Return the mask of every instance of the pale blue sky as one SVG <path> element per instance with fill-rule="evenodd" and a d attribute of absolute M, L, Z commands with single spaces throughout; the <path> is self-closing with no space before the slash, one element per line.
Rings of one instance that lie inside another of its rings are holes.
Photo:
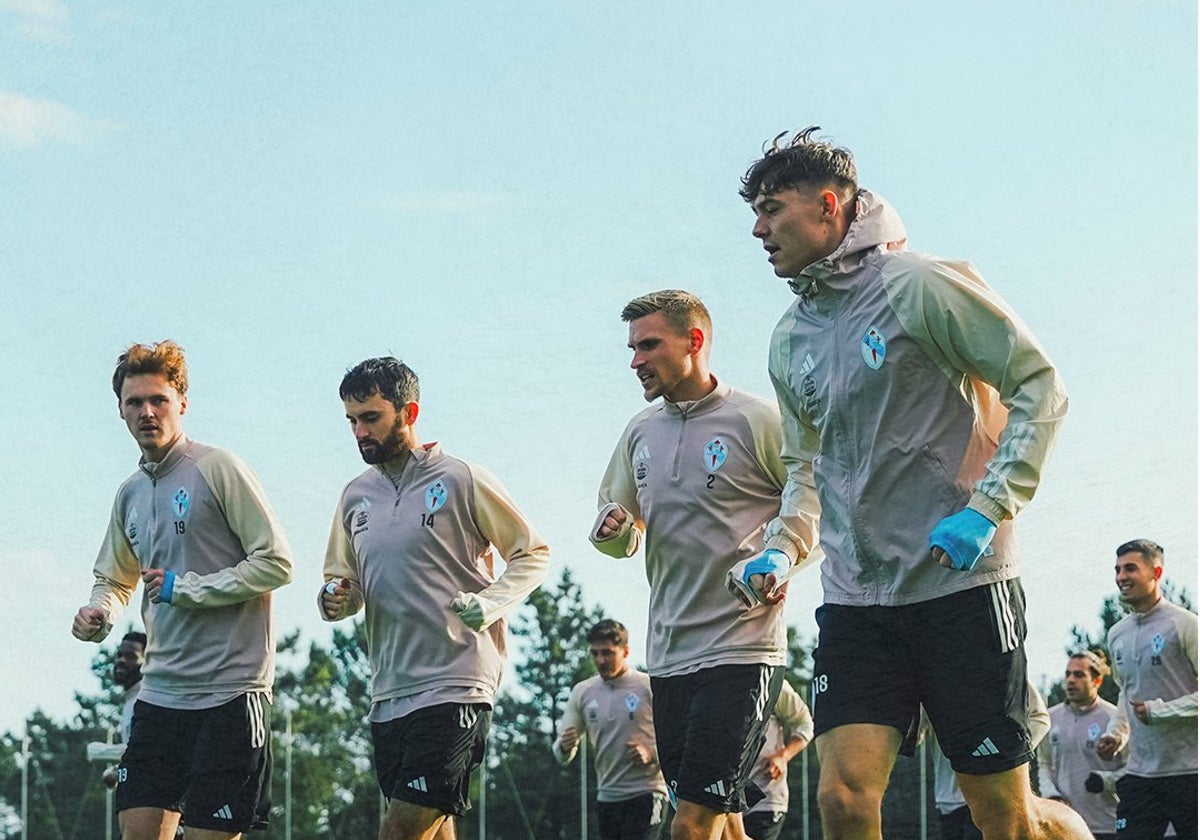
<path fill-rule="evenodd" d="M 1096 624 L 1099 602 L 1112 591 L 1111 551 L 1120 540 L 1146 535 L 1167 546 L 1168 576 L 1197 590 L 1196 15 L 1194 2 L 826 3 L 321 3 L 0 1 L 0 386 L 9 403 L 0 416 L 0 564 L 10 584 L 8 642 L 0 656 L 0 728 L 13 728 L 36 706 L 65 715 L 74 689 L 93 688 L 87 665 L 96 650 L 69 637 L 70 618 L 89 593 L 91 568 L 117 484 L 133 470 L 138 452 L 118 418 L 108 382 L 115 357 L 128 342 L 177 338 L 191 360 L 190 435 L 237 451 L 261 476 L 296 549 L 296 582 L 277 596 L 277 626 L 324 638 L 314 605 L 326 532 L 341 485 L 362 469 L 335 392 L 344 368 L 369 355 L 400 354 L 423 377 L 422 436 L 496 472 L 550 542 L 557 564 L 577 571 L 586 593 L 631 626 L 641 662 L 646 588 L 640 562 L 607 560 L 586 543 L 598 480 L 625 421 L 644 404 L 628 363 L 620 306 L 643 291 L 678 286 L 700 293 L 715 315 L 714 370 L 734 385 L 767 395 L 767 335 L 792 298 L 750 236 L 751 216 L 736 192 L 740 175 L 771 135 L 815 123 L 856 154 L 861 183 L 890 199 L 906 221 L 912 248 L 971 260 L 1032 327 L 1062 370 L 1072 409 L 1039 496 L 1021 518 L 1034 674 L 1059 672 L 1071 623 Z M 793 583 L 788 616 L 805 636 L 815 633 L 816 571 Z"/>

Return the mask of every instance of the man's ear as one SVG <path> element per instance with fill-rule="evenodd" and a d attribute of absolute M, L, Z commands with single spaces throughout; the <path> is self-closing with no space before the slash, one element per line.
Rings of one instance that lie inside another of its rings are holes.
<path fill-rule="evenodd" d="M 402 411 L 406 425 L 411 425 L 415 423 L 419 413 L 419 405 L 415 402 L 409 402 L 404 405 Z"/>
<path fill-rule="evenodd" d="M 180 395 L 180 415 L 185 414 L 187 409 L 188 404 L 187 395 Z"/>
<path fill-rule="evenodd" d="M 831 218 L 836 218 L 840 212 L 842 203 L 836 193 L 832 190 L 826 189 L 821 192 L 820 198 L 822 207 L 821 210 L 823 216 Z"/>
<path fill-rule="evenodd" d="M 697 353 L 704 348 L 706 339 L 703 330 L 697 327 L 694 327 L 689 330 L 689 352 L 693 354 Z"/>

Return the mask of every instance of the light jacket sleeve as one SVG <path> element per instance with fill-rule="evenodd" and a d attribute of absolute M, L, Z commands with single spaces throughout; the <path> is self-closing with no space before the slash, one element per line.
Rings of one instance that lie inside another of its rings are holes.
<path fill-rule="evenodd" d="M 112 627 L 129 603 L 140 580 L 140 564 L 129 543 L 120 516 L 118 505 L 114 502 L 109 525 L 93 568 L 94 581 L 88 605 L 103 611 L 106 616 L 103 628 L 88 641 L 100 643 L 107 637 Z"/>
<path fill-rule="evenodd" d="M 1124 678 L 1117 663 L 1114 660 L 1111 664 L 1111 675 L 1120 690 L 1115 705 L 1116 710 L 1108 722 L 1105 733 L 1117 739 L 1119 749 L 1124 749 L 1129 740 L 1130 729 L 1125 692 Z M 1106 643 L 1108 650 L 1113 650 L 1113 635 L 1111 631 L 1115 628 L 1110 628 Z"/>
<path fill-rule="evenodd" d="M 475 465 L 468 465 L 472 476 L 474 513 L 481 534 L 494 546 L 506 565 L 504 572 L 490 585 L 476 594 L 483 613 L 483 628 L 487 627 L 510 612 L 522 602 L 542 583 L 549 569 L 550 555 L 548 547 L 496 478 L 487 470 Z"/>
<path fill-rule="evenodd" d="M 1031 742 L 1035 748 L 1045 739 L 1051 728 L 1052 722 L 1045 701 L 1032 683 L 1027 681 L 1026 689 L 1027 697 L 1027 724 L 1029 729 Z"/>
<path fill-rule="evenodd" d="M 788 739 L 803 738 L 806 743 L 812 740 L 814 729 L 814 725 L 811 713 L 807 705 L 797 691 L 785 680 L 782 684 L 780 694 L 775 707 L 774 713 L 779 720 Z"/>
<path fill-rule="evenodd" d="M 1067 411 L 1067 392 L 1053 364 L 1028 327 L 967 262 L 895 260 L 885 270 L 884 282 L 894 309 L 907 333 L 940 365 L 947 376 L 959 380 L 965 398 L 973 402 L 988 433 L 999 443 L 976 484 L 968 506 L 995 522 L 1014 517 L 1033 497 Z"/>
<path fill-rule="evenodd" d="M 768 524 L 764 533 L 765 547 L 783 551 L 793 565 L 800 563 L 806 565 L 816 559 L 820 508 L 814 476 L 813 461 L 819 449 L 819 432 L 802 417 L 797 395 L 788 383 L 788 343 L 778 329 L 772 341 L 769 363 L 769 373 L 776 395 L 781 417 L 781 460 L 787 473 L 782 492 L 779 516 Z"/>
<path fill-rule="evenodd" d="M 1062 794 L 1058 789 L 1054 781 L 1057 772 L 1055 752 L 1050 738 L 1045 737 L 1036 746 L 1038 785 L 1040 796 L 1044 798 L 1062 798 Z"/>
<path fill-rule="evenodd" d="M 229 453 L 218 452 L 197 462 L 197 466 L 222 509 L 230 529 L 240 542 L 246 554 L 245 559 L 234 565 L 206 575 L 188 572 L 176 578 L 170 604 L 175 607 L 194 608 L 214 608 L 247 601 L 286 584 L 292 580 L 291 551 L 284 533 L 269 504 L 259 480 L 247 466 Z"/>
<path fill-rule="evenodd" d="M 327 544 L 323 568 L 324 583 L 346 579 L 350 581 L 349 592 L 341 612 L 333 617 L 327 616 L 321 606 L 321 589 L 317 594 L 317 605 L 320 616 L 326 621 L 336 621 L 355 615 L 362 609 L 364 602 L 359 567 L 350 537 L 345 526 L 343 516 L 345 491 L 336 509 Z"/>
<path fill-rule="evenodd" d="M 1175 698 L 1167 699 L 1156 698 L 1145 701 L 1150 726 L 1164 720 L 1180 718 L 1197 718 L 1197 692 L 1193 691 Z M 1174 622 L 1185 654 L 1192 667 L 1193 674 L 1197 673 L 1197 620 L 1193 617 L 1183 616 Z"/>
<path fill-rule="evenodd" d="M 559 737 L 566 728 L 573 727 L 577 730 L 580 739 L 588 737 L 581 713 L 581 705 L 580 698 L 582 683 L 575 685 L 572 690 L 552 746 L 552 751 L 557 761 L 562 765 L 567 765 L 574 759 L 578 751 L 578 742 L 569 752 L 565 752 L 560 745 Z"/>
<path fill-rule="evenodd" d="M 645 528 L 637 500 L 630 447 L 632 422 L 624 431 L 615 448 L 601 483 L 598 495 L 598 513 L 589 533 L 589 541 L 601 552 L 616 559 L 634 556 L 641 546 Z M 621 510 L 627 518 L 618 532 L 606 539 L 597 538 L 597 532 L 607 515 L 615 510 Z"/>

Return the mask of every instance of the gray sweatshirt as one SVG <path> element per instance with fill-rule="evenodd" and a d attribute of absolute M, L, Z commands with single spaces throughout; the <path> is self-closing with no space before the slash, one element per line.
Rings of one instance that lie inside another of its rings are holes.
<path fill-rule="evenodd" d="M 600 513 L 589 535 L 597 550 L 620 559 L 637 553 L 645 534 L 645 565 L 650 591 L 647 661 L 651 676 L 675 676 L 722 664 L 784 664 L 785 632 L 782 604 L 744 609 L 725 587 L 725 575 L 732 565 L 761 551 L 764 525 L 779 512 L 779 494 L 785 475 L 780 456 L 778 411 L 771 402 L 733 389 L 718 381 L 715 390 L 699 400 L 685 403 L 658 402 L 636 415 L 629 423 L 615 449 L 599 490 Z M 602 541 L 596 537 L 598 527 L 610 507 L 620 507 L 629 517 L 621 531 Z"/>
<path fill-rule="evenodd" d="M 275 647 L 270 591 L 291 581 L 292 564 L 289 546 L 256 476 L 234 454 L 181 437 L 160 463 L 141 463 L 137 472 L 123 483 L 116 496 L 109 527 L 94 567 L 95 581 L 89 604 L 105 611 L 109 628 L 129 601 L 144 569 L 159 568 L 176 574 L 171 602 L 155 604 L 143 597 L 141 611 L 148 638 L 139 700 L 171 708 L 212 708 L 248 691 L 270 693 L 273 684 Z"/>
<path fill-rule="evenodd" d="M 395 485 L 381 467 L 375 465 L 349 483 L 342 494 L 330 533 L 324 567 L 325 581 L 350 579 L 350 592 L 345 609 L 335 620 L 353 615 L 364 607 L 371 670 L 371 697 L 374 704 L 428 692 L 431 702 L 447 702 L 452 695 L 438 689 L 462 688 L 462 699 L 490 702 L 498 686 L 505 657 L 505 624 L 502 617 L 520 604 L 542 581 L 549 566 L 549 549 L 495 477 L 481 467 L 446 455 L 436 443 L 412 450 Z M 484 629 L 474 632 L 449 607 L 459 592 L 477 593 L 484 607 Z M 507 566 L 497 580 L 493 566 L 493 545 Z"/>
<path fill-rule="evenodd" d="M 1122 689 L 1115 712 L 1106 731 L 1131 747 L 1126 773 L 1150 778 L 1197 773 L 1197 615 L 1163 598 L 1147 612 L 1129 614 L 1109 629 L 1108 646 L 1112 656 L 1113 677 Z M 1131 700 L 1146 701 L 1150 721 L 1148 725 L 1141 722 L 1130 708 Z"/>

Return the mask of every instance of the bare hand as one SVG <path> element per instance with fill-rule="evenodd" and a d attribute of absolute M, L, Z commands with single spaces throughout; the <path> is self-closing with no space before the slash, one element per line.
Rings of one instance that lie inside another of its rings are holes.
<path fill-rule="evenodd" d="M 1098 739 L 1096 746 L 1096 751 L 1099 757 L 1104 760 L 1111 760 L 1118 751 L 1120 744 L 1119 740 L 1113 735 L 1105 734 Z"/>
<path fill-rule="evenodd" d="M 161 591 L 165 575 L 165 571 L 161 569 L 150 568 L 145 570 L 141 573 L 142 580 L 145 587 L 145 596 L 153 603 L 161 603 L 160 598 Z"/>
<path fill-rule="evenodd" d="M 1130 700 L 1130 705 L 1136 717 L 1144 724 L 1149 725 L 1150 721 L 1149 711 L 1145 701 Z"/>
<path fill-rule="evenodd" d="M 932 546 L 930 552 L 932 559 L 936 561 L 945 568 L 953 568 L 953 564 L 949 555 L 939 546 Z"/>
<path fill-rule="evenodd" d="M 772 781 L 783 777 L 786 772 L 787 764 L 786 757 L 780 752 L 772 755 L 767 759 L 766 770 L 767 775 Z"/>
<path fill-rule="evenodd" d="M 117 786 L 118 780 L 115 767 L 107 767 L 102 774 L 102 780 L 107 789 L 113 789 Z"/>
<path fill-rule="evenodd" d="M 91 640 L 103 631 L 107 617 L 105 612 L 101 609 L 89 606 L 84 606 L 79 609 L 74 617 L 72 625 L 72 634 L 75 638 L 85 641 Z"/>
<path fill-rule="evenodd" d="M 784 601 L 787 589 L 787 582 L 779 585 L 776 576 L 772 574 L 763 575 L 758 574 L 749 576 L 749 585 L 758 593 L 762 603 L 768 605 L 778 604 Z"/>
<path fill-rule="evenodd" d="M 559 741 L 560 749 L 565 753 L 570 753 L 574 751 L 579 741 L 580 735 L 579 730 L 572 726 L 568 726 L 559 734 Z"/>
<path fill-rule="evenodd" d="M 333 620 L 341 616 L 345 607 L 351 584 L 349 578 L 344 577 L 339 580 L 330 580 L 325 584 L 321 594 L 321 608 L 327 618 Z"/>
<path fill-rule="evenodd" d="M 604 519 L 596 531 L 596 539 L 603 540 L 610 538 L 619 532 L 628 518 L 626 512 L 619 508 L 614 508 Z"/>
<path fill-rule="evenodd" d="M 650 749 L 643 744 L 630 740 L 626 745 L 627 754 L 629 758 L 634 764 L 641 765 L 647 765 L 653 762 L 654 756 Z"/>

